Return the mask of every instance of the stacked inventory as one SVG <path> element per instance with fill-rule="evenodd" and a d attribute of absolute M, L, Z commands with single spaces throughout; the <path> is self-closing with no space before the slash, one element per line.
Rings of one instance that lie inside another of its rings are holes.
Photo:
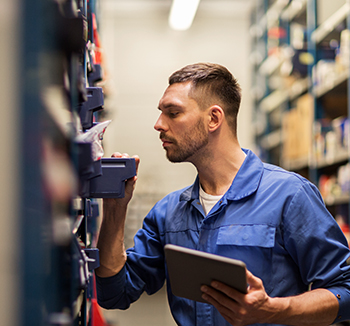
<path fill-rule="evenodd" d="M 251 59 L 254 68 L 252 93 L 255 101 L 254 127 L 258 153 L 263 160 L 277 164 L 287 169 L 295 171 L 307 177 L 318 186 L 329 210 L 338 221 L 349 240 L 350 175 L 349 170 L 349 82 L 350 34 L 349 26 L 350 16 L 350 3 L 345 0 L 334 1 L 314 0 L 262 0 L 257 3 L 252 14 L 251 32 L 253 39 Z"/>
<path fill-rule="evenodd" d="M 124 196 L 124 180 L 135 175 L 135 161 L 131 159 L 103 159 L 102 138 L 109 121 L 98 122 L 104 104 L 103 79 L 103 67 L 98 34 L 98 17 L 95 0 L 84 1 L 72 0 L 59 1 L 49 0 L 23 1 L 21 68 L 23 72 L 21 88 L 22 148 L 25 159 L 21 166 L 22 184 L 21 202 L 22 230 L 21 245 L 23 249 L 21 260 L 22 280 L 20 286 L 23 290 L 20 311 L 23 325 L 82 325 L 101 326 L 105 324 L 96 302 L 93 270 L 99 266 L 99 252 L 95 247 L 99 218 L 99 198 Z"/>

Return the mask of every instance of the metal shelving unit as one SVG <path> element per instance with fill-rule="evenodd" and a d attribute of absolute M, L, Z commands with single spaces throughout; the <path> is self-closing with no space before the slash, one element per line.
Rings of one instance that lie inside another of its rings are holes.
<path fill-rule="evenodd" d="M 345 0 L 342 5 L 329 13 L 328 17 L 321 22 L 319 18 L 320 6 L 332 3 L 321 0 L 259 0 L 252 16 L 253 51 L 252 56 L 254 65 L 253 80 L 253 93 L 255 97 L 255 119 L 253 123 L 256 133 L 257 152 L 264 161 L 276 164 L 305 176 L 318 186 L 328 209 L 338 222 L 350 242 L 349 226 L 350 222 L 350 121 L 350 1 Z M 340 325 L 350 325 L 348 321 Z M 261 47 L 265 41 L 266 47 Z"/>
<path fill-rule="evenodd" d="M 260 58 L 254 61 L 253 90 L 255 97 L 255 118 L 253 122 L 256 134 L 257 152 L 263 160 L 297 172 L 308 178 L 318 186 L 330 211 L 341 224 L 350 224 L 349 208 L 350 204 L 349 190 L 350 178 L 349 152 L 350 140 L 349 126 L 350 108 L 349 84 L 350 70 L 350 2 L 346 0 L 339 6 L 330 11 L 327 17 L 320 21 L 319 15 L 320 7 L 333 4 L 320 0 L 274 0 L 259 0 L 252 15 L 252 27 L 253 43 L 252 58 Z M 265 41 L 266 47 L 262 47 Z"/>
<path fill-rule="evenodd" d="M 21 325 L 52 326 L 105 326 L 105 322 L 96 301 L 93 270 L 99 265 L 98 251 L 95 247 L 99 216 L 99 199 L 109 195 L 122 196 L 124 180 L 135 172 L 135 162 L 122 163 L 129 167 L 127 171 L 119 165 L 117 169 L 109 167 L 108 171 L 109 179 L 114 178 L 115 188 L 102 178 L 105 172 L 101 159 L 93 157 L 93 140 L 77 141 L 78 134 L 85 134 L 99 124 L 99 113 L 103 108 L 103 89 L 98 84 L 103 78 L 103 71 L 98 34 L 97 4 L 95 0 L 67 0 L 63 1 L 45 0 L 21 0 L 22 11 L 20 35 L 21 52 L 19 58 L 21 75 L 20 94 L 21 150 L 24 159 L 21 163 L 19 204 L 20 208 L 20 262 L 21 278 L 19 286 L 21 300 L 18 308 Z"/>

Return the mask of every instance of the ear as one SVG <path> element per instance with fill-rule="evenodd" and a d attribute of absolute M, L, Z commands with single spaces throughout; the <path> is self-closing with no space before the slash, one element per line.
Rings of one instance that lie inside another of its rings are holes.
<path fill-rule="evenodd" d="M 217 105 L 212 105 L 214 106 L 210 107 L 208 112 L 209 114 L 209 122 L 208 126 L 209 128 L 209 132 L 213 132 L 217 130 L 222 124 L 225 118 L 224 110 L 219 106 Z"/>

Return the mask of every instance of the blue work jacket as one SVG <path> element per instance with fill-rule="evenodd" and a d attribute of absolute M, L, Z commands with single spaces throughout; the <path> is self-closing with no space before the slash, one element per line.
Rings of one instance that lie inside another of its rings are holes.
<path fill-rule="evenodd" d="M 323 201 L 317 188 L 305 178 L 272 165 L 263 163 L 252 151 L 244 150 L 247 155 L 230 188 L 206 217 L 199 200 L 199 182 L 198 177 L 192 186 L 169 194 L 154 206 L 144 220 L 143 227 L 137 233 L 134 239 L 134 247 L 127 250 L 127 263 L 118 275 L 107 278 L 97 278 L 98 303 L 106 309 L 116 308 L 125 309 L 145 291 L 149 294 L 153 294 L 160 289 L 168 278 L 166 263 L 164 257 L 164 246 L 169 243 L 237 259 L 243 261 L 251 272 L 262 280 L 267 293 L 270 297 L 282 297 L 300 294 L 311 288 L 326 288 L 338 298 L 340 306 L 339 313 L 336 321 L 350 319 L 350 266 L 345 262 L 350 256 L 348 244 L 338 225 L 325 207 Z M 208 326 L 229 325 L 213 306 L 174 296 L 167 281 L 168 299 L 173 316 L 178 325 L 187 326 L 193 325 Z"/>

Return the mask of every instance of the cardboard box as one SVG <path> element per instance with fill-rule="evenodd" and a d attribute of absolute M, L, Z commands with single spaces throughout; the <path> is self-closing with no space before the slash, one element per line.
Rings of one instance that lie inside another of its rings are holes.
<path fill-rule="evenodd" d="M 313 97 L 309 94 L 305 94 L 298 99 L 295 107 L 284 114 L 282 123 L 284 144 L 283 145 L 283 161 L 290 161 L 309 156 L 312 146 L 312 128 L 314 116 L 314 102 Z"/>

